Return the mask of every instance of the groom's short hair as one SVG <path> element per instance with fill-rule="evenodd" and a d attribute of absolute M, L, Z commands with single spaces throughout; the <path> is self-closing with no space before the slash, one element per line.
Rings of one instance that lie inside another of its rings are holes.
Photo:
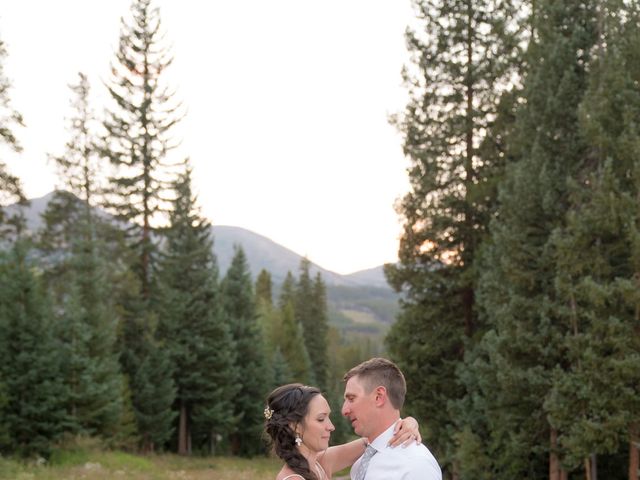
<path fill-rule="evenodd" d="M 391 403 L 395 409 L 400 410 L 403 406 L 406 394 L 406 382 L 404 376 L 399 368 L 394 363 L 387 359 L 383 358 L 372 358 L 350 369 L 344 376 L 344 382 L 357 375 L 367 393 L 369 393 L 375 388 L 379 386 L 384 386 Z"/>

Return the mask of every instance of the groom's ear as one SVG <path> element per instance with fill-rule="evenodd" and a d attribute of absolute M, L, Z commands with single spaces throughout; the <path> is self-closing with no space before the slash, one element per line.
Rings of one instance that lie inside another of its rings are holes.
<path fill-rule="evenodd" d="M 375 394 L 374 401 L 375 399 L 375 404 L 378 408 L 383 406 L 387 403 L 388 399 L 386 388 L 383 386 L 379 386 L 375 388 Z"/>

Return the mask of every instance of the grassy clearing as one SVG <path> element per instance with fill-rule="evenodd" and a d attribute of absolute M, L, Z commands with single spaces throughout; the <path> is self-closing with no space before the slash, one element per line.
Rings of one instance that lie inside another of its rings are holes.
<path fill-rule="evenodd" d="M 140 480 L 273 480 L 282 465 L 277 459 L 262 458 L 248 459 L 221 457 L 183 457 L 168 454 L 143 456 L 114 451 L 89 451 L 81 449 L 55 451 L 50 462 L 43 464 L 34 461 L 24 462 L 0 457 L 0 480 L 69 480 L 92 479 L 98 480 L 117 479 Z"/>

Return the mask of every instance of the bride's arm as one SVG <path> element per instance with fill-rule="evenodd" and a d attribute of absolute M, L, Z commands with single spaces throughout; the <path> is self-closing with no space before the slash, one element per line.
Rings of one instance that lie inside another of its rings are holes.
<path fill-rule="evenodd" d="M 333 473 L 350 466 L 363 454 L 368 442 L 366 438 L 361 438 L 345 444 L 330 447 L 319 457 L 319 461 L 327 473 L 330 478 Z M 397 422 L 395 432 L 390 444 L 395 445 L 405 444 L 406 445 L 415 441 L 419 443 L 421 439 L 419 432 L 419 426 L 416 420 L 412 417 L 408 417 Z"/>
<path fill-rule="evenodd" d="M 352 465 L 365 451 L 367 445 L 367 441 L 364 437 L 351 442 L 330 447 L 323 453 L 319 457 L 319 461 L 326 472 L 328 477 L 331 478 L 332 474 Z"/>

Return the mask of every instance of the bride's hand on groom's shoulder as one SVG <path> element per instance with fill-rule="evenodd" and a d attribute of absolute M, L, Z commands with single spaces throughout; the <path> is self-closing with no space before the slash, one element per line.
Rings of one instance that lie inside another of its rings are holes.
<path fill-rule="evenodd" d="M 414 442 L 418 444 L 421 443 L 421 436 L 419 430 L 419 425 L 415 418 L 412 417 L 408 417 L 400 420 L 394 425 L 394 434 L 389 442 L 389 446 L 394 447 L 401 445 L 404 447 L 408 446 Z"/>

